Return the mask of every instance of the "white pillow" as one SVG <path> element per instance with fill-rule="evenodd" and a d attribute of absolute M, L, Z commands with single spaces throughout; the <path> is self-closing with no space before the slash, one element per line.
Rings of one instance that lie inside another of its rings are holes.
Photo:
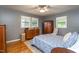
<path fill-rule="evenodd" d="M 57 35 L 58 31 L 57 27 L 56 29 L 55 27 L 54 30 L 52 34 Z"/>
<path fill-rule="evenodd" d="M 68 33 L 64 36 L 63 41 L 66 42 L 69 38 L 71 36 L 71 32 Z"/>

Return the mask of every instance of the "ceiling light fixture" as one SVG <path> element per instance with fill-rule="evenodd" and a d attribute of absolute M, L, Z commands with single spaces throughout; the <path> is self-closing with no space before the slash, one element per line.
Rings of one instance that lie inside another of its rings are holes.
<path fill-rule="evenodd" d="M 39 12 L 43 13 L 49 10 L 47 8 L 43 8 L 39 10 L 41 11 Z"/>
<path fill-rule="evenodd" d="M 40 12 L 43 13 L 46 11 L 43 9 L 41 9 Z"/>
<path fill-rule="evenodd" d="M 46 5 L 40 5 L 38 9 L 39 9 L 40 13 L 44 13 L 44 12 L 48 11 L 48 9 Z"/>

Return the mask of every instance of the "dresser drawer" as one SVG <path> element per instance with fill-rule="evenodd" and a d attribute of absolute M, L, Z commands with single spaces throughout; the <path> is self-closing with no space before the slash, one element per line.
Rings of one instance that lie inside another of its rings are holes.
<path fill-rule="evenodd" d="M 32 29 L 28 30 L 30 29 L 25 30 L 25 38 L 27 39 L 31 39 L 37 35 L 39 34 L 39 30 L 34 28 L 35 29 Z"/>

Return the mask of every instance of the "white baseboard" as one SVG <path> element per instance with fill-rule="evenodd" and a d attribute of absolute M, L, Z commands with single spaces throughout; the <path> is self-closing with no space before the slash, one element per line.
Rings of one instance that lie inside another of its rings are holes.
<path fill-rule="evenodd" d="M 19 39 L 14 39 L 16 40 L 12 40 L 5 42 L 8 43 L 15 42 L 21 40 Z"/>

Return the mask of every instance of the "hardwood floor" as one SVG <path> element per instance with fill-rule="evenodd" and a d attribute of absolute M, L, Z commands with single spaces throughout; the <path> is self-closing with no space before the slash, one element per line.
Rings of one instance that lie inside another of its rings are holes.
<path fill-rule="evenodd" d="M 20 41 L 16 41 L 18 42 L 15 42 L 7 44 L 7 52 L 10 53 L 32 53 L 32 51 L 23 43 L 25 42 Z"/>

